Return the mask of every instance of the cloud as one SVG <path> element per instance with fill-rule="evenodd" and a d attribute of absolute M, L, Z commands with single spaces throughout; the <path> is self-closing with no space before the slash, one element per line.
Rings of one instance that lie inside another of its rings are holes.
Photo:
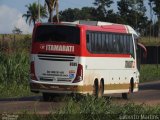
<path fill-rule="evenodd" d="M 23 17 L 22 19 L 22 13 L 20 13 L 17 9 L 13 8 L 9 8 L 8 6 L 4 5 L 0 5 L 0 34 L 12 33 L 12 31 L 14 28 L 15 27 L 20 28 L 23 32 L 23 33 L 27 34 L 25 33 L 31 33 L 32 31 L 32 27 L 31 27 L 28 25 L 26 23 L 24 19 Z"/>

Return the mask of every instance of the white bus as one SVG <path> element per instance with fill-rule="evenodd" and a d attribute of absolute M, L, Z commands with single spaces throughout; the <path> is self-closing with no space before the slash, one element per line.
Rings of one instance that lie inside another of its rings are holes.
<path fill-rule="evenodd" d="M 31 55 L 30 87 L 32 92 L 42 92 L 44 100 L 48 100 L 51 94 L 68 94 L 72 93 L 91 94 L 97 96 L 102 96 L 107 94 L 118 93 L 122 93 L 122 98 L 127 98 L 127 94 L 138 91 L 139 78 L 140 74 L 138 69 L 139 63 L 137 51 L 137 40 L 138 36 L 134 29 L 127 25 L 118 24 L 102 22 L 90 21 L 78 21 L 74 22 L 65 22 L 56 24 L 48 23 L 36 23 L 33 33 Z"/>

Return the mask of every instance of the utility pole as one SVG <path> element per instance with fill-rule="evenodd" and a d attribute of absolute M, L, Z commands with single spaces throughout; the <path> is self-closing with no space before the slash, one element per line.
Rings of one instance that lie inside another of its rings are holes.
<path fill-rule="evenodd" d="M 38 0 L 38 22 L 40 22 L 40 1 Z"/>
<path fill-rule="evenodd" d="M 137 11 L 138 7 L 137 0 L 134 0 L 134 9 L 136 13 L 135 12 L 135 17 L 136 27 L 136 31 L 138 31 L 138 24 L 137 26 L 138 22 L 137 15 L 138 9 Z"/>
<path fill-rule="evenodd" d="M 153 5 L 152 7 L 152 2 L 149 2 L 150 10 L 150 23 L 151 21 L 150 26 L 150 30 L 149 41 L 151 41 L 152 29 L 152 23 L 153 13 L 152 9 Z M 154 26 L 154 25 L 153 24 L 153 26 Z"/>

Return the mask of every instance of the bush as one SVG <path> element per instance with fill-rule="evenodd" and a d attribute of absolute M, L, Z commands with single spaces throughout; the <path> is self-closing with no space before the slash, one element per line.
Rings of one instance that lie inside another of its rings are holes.
<path fill-rule="evenodd" d="M 140 82 L 144 82 L 153 81 L 160 80 L 160 67 L 159 65 L 158 69 L 156 65 L 141 65 L 140 76 Z"/>
<path fill-rule="evenodd" d="M 111 120 L 119 119 L 124 116 L 128 115 L 155 115 L 160 113 L 160 106 L 156 107 L 151 107 L 143 104 L 141 105 L 137 105 L 133 103 L 131 103 L 123 105 L 113 103 L 108 99 L 103 98 L 97 99 L 91 96 L 88 96 L 79 101 L 78 102 L 73 99 L 68 100 L 68 101 L 65 106 L 60 109 L 60 110 L 56 112 L 55 118 L 59 120 L 62 119 L 70 120 L 74 119 L 81 120 L 104 120 L 108 119 Z"/>
<path fill-rule="evenodd" d="M 105 98 L 101 98 L 97 99 L 96 98 L 91 96 L 88 96 L 83 98 L 78 101 L 73 98 L 67 98 L 64 106 L 57 111 L 49 114 L 47 115 L 40 115 L 36 114 L 36 112 L 33 114 L 23 113 L 23 114 L 19 116 L 19 120 L 40 120 L 44 119 L 49 120 L 64 120 L 62 119 L 69 120 L 107 120 L 105 119 L 112 120 L 117 120 L 122 119 L 129 120 L 127 119 L 134 120 L 135 118 L 142 119 L 154 119 L 158 119 L 160 116 L 158 116 L 160 112 L 160 106 L 155 107 L 153 106 L 148 106 L 143 104 L 139 105 L 132 103 L 125 104 L 123 105 L 110 102 L 110 100 Z"/>
<path fill-rule="evenodd" d="M 13 84 L 14 82 L 18 84 L 26 84 L 28 80 L 29 76 L 29 72 L 28 74 L 29 68 L 29 54 L 24 51 L 16 53 L 9 54 L 3 53 L 0 54 L 0 56 L 1 61 L 0 62 L 0 76 L 1 80 L 0 78 L 0 83 L 7 85 L 9 84 Z"/>
<path fill-rule="evenodd" d="M 29 56 L 28 52 L 24 51 L 20 52 L 12 52 L 11 54 L 3 53 L 0 54 L 0 88 L 0 97 L 17 96 L 23 96 L 23 93 L 28 95 L 29 91 L 28 78 L 29 80 Z"/>

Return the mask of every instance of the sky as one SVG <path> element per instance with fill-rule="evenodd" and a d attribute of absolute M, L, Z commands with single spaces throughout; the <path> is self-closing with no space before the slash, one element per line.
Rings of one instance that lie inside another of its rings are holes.
<path fill-rule="evenodd" d="M 24 6 L 26 5 L 30 4 L 28 3 L 38 2 L 38 0 L 0 0 L 0 34 L 5 34 L 12 33 L 12 31 L 15 27 L 20 28 L 23 32 L 23 33 L 27 34 L 32 32 L 33 26 L 29 26 L 26 22 L 24 17 L 23 19 L 22 16 L 25 12 L 26 14 L 27 8 Z M 92 6 L 92 4 L 94 0 L 59 0 L 59 10 L 63 10 L 69 8 L 76 8 L 74 7 L 80 8 L 86 6 Z M 43 4 L 44 4 L 44 0 L 40 0 L 40 3 Z"/>
<path fill-rule="evenodd" d="M 38 0 L 0 0 L 0 34 L 5 34 L 12 33 L 12 31 L 15 27 L 20 28 L 23 32 L 23 33 L 27 34 L 32 32 L 33 26 L 29 26 L 26 22 L 24 17 L 23 19 L 22 16 L 25 12 L 26 14 L 27 8 L 24 6 L 26 5 L 30 4 L 28 3 L 38 2 Z M 94 5 L 92 3 L 95 1 L 93 0 L 59 0 L 59 11 L 69 8 L 81 8 L 85 6 L 86 6 L 90 7 Z M 112 5 L 112 8 L 115 10 L 117 10 L 116 5 Z M 44 0 L 39 0 L 42 5 L 44 4 Z M 118 0 L 114 0 L 115 2 Z"/>

